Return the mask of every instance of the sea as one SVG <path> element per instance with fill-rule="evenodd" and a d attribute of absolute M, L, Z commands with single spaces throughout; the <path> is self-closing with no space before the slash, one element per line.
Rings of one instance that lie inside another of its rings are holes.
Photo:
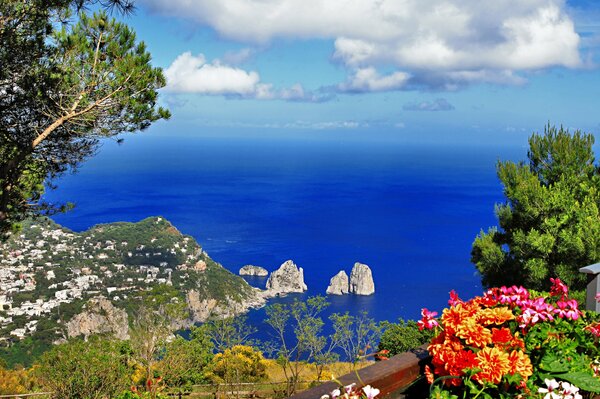
<path fill-rule="evenodd" d="M 95 156 L 83 164 L 77 173 L 66 175 L 54 182 L 58 188 L 47 191 L 45 199 L 52 202 L 72 201 L 76 206 L 71 212 L 54 216 L 55 221 L 75 231 L 85 230 L 96 224 L 123 221 L 135 222 L 150 216 L 164 216 L 183 233 L 193 236 L 215 260 L 235 274 L 245 264 L 259 265 L 273 271 L 289 258 L 303 269 L 308 292 L 274 299 L 270 303 L 301 300 L 313 295 L 324 295 L 331 277 L 343 269 L 349 275 L 354 262 L 366 263 L 372 269 L 376 290 L 372 296 L 328 296 L 330 305 L 323 316 L 336 312 L 356 315 L 364 311 L 375 320 L 419 319 L 422 307 L 440 312 L 447 304 L 449 291 L 454 290 L 462 297 L 469 298 L 482 292 L 480 278 L 470 259 L 471 244 L 478 233 L 496 224 L 494 205 L 503 201 L 502 187 L 496 175 L 496 163 L 500 160 L 527 158 L 524 145 L 466 145 L 430 142 L 426 144 L 387 140 L 346 140 L 343 135 L 325 138 L 319 136 L 283 138 L 273 135 L 258 138 L 240 135 L 235 137 L 141 134 L 128 138 L 122 146 L 111 140 L 104 141 Z M 248 313 L 249 323 L 264 331 L 265 310 L 259 309 Z M 264 288 L 266 278 L 247 278 L 252 285 Z"/>

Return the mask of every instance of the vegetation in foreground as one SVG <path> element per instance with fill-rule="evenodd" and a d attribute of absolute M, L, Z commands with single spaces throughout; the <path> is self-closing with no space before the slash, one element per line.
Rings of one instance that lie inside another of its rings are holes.
<path fill-rule="evenodd" d="M 390 353 L 405 349 L 397 344 L 405 337 L 425 337 L 430 334 L 421 334 L 416 323 L 384 324 L 376 323 L 365 314 L 357 316 L 334 314 L 329 321 L 334 333 L 327 335 L 323 333 L 324 322 L 318 314 L 328 305 L 323 297 L 313 297 L 304 302 L 269 306 L 267 323 L 271 326 L 275 338 L 269 342 L 252 341 L 252 329 L 248 327 L 243 318 L 215 320 L 192 329 L 189 338 L 175 337 L 158 322 L 147 319 L 144 326 L 132 326 L 131 341 L 120 341 L 108 336 L 92 336 L 87 341 L 72 339 L 49 350 L 29 369 L 0 370 L 6 378 L 0 388 L 0 394 L 16 394 L 36 390 L 50 392 L 57 398 L 113 398 L 160 397 L 170 392 L 213 391 L 217 385 L 232 395 L 246 389 L 244 383 L 256 383 L 283 382 L 278 385 L 265 385 L 264 390 L 272 390 L 274 396 L 288 396 L 315 383 L 366 365 L 372 360 L 366 352 L 376 347 L 383 328 L 387 328 L 386 337 L 379 343 L 382 350 L 390 341 Z M 425 343 L 424 339 L 413 341 L 417 347 Z"/>

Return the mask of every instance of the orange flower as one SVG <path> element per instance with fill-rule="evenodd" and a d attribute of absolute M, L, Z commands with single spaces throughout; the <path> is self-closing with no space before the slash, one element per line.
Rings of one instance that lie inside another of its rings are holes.
<path fill-rule="evenodd" d="M 455 306 L 445 309 L 444 310 L 441 319 L 445 332 L 449 335 L 453 335 L 457 330 L 458 325 L 462 323 L 464 319 L 470 317 L 474 312 L 473 307 L 468 304 L 464 303 L 460 303 Z"/>
<path fill-rule="evenodd" d="M 426 365 L 425 368 L 424 373 L 428 384 L 433 384 L 434 380 L 434 376 L 429 365 Z"/>
<path fill-rule="evenodd" d="M 525 382 L 533 373 L 533 368 L 529 356 L 523 352 L 514 350 L 510 353 L 509 358 L 511 368 L 509 372 L 511 374 L 518 374 L 522 376 Z"/>
<path fill-rule="evenodd" d="M 453 353 L 453 357 L 451 361 L 446 366 L 450 375 L 459 376 L 464 375 L 464 369 L 471 369 L 475 367 L 477 363 L 476 356 L 472 351 L 468 350 L 461 350 Z"/>
<path fill-rule="evenodd" d="M 478 323 L 475 317 L 471 317 L 464 320 L 457 328 L 456 334 L 459 338 L 464 339 L 465 343 L 470 346 L 474 346 L 478 348 L 483 348 L 492 342 L 492 332 Z"/>
<path fill-rule="evenodd" d="M 481 310 L 477 313 L 476 317 L 479 322 L 485 325 L 492 325 L 490 324 L 500 325 L 506 322 L 506 321 L 515 319 L 514 315 L 510 309 L 506 307 L 501 307 L 497 308 L 489 308 Z"/>
<path fill-rule="evenodd" d="M 507 353 L 495 347 L 486 347 L 477 353 L 476 358 L 477 363 L 476 367 L 480 369 L 481 371 L 474 375 L 473 379 L 481 383 L 488 382 L 495 384 L 499 383 L 504 375 L 510 372 L 511 368 L 509 357 Z"/>

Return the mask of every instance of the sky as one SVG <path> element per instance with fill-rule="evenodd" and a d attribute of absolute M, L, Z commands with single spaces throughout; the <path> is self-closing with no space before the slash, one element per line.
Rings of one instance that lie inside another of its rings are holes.
<path fill-rule="evenodd" d="M 169 83 L 161 92 L 161 101 L 170 108 L 173 118 L 155 128 L 158 132 L 184 134 L 292 135 L 325 136 L 329 134 L 481 144 L 520 141 L 549 123 L 598 134 L 600 130 L 600 3 L 590 0 L 202 0 L 136 0 L 136 14 L 125 18 L 152 52 L 154 65 L 162 67 Z"/>

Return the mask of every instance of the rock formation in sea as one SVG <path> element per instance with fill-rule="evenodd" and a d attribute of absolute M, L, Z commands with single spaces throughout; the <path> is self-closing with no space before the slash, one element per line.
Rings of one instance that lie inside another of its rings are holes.
<path fill-rule="evenodd" d="M 349 290 L 349 280 L 348 276 L 345 271 L 342 270 L 330 279 L 330 283 L 326 291 L 327 294 L 336 295 L 341 295 L 348 294 Z"/>
<path fill-rule="evenodd" d="M 239 271 L 239 275 L 244 276 L 253 276 L 264 277 L 268 276 L 268 272 L 266 269 L 259 266 L 249 265 L 244 265 Z"/>
<path fill-rule="evenodd" d="M 85 306 L 85 310 L 75 316 L 66 324 L 68 338 L 82 336 L 86 339 L 91 335 L 100 333 L 103 334 L 112 334 L 116 339 L 125 340 L 129 339 L 128 328 L 128 317 L 126 311 L 118 308 L 113 305 L 110 300 L 100 295 L 99 297 L 91 298 Z"/>
<path fill-rule="evenodd" d="M 349 292 L 353 294 L 360 295 L 370 295 L 375 293 L 375 287 L 372 275 L 371 269 L 367 265 L 357 262 L 356 262 L 351 272 L 350 279 L 349 288 Z"/>
<path fill-rule="evenodd" d="M 303 269 L 294 264 L 292 260 L 288 260 L 281 265 L 276 271 L 272 272 L 267 281 L 265 296 L 270 297 L 278 295 L 283 295 L 289 293 L 301 293 L 307 290 L 307 286 L 304 282 Z"/>

